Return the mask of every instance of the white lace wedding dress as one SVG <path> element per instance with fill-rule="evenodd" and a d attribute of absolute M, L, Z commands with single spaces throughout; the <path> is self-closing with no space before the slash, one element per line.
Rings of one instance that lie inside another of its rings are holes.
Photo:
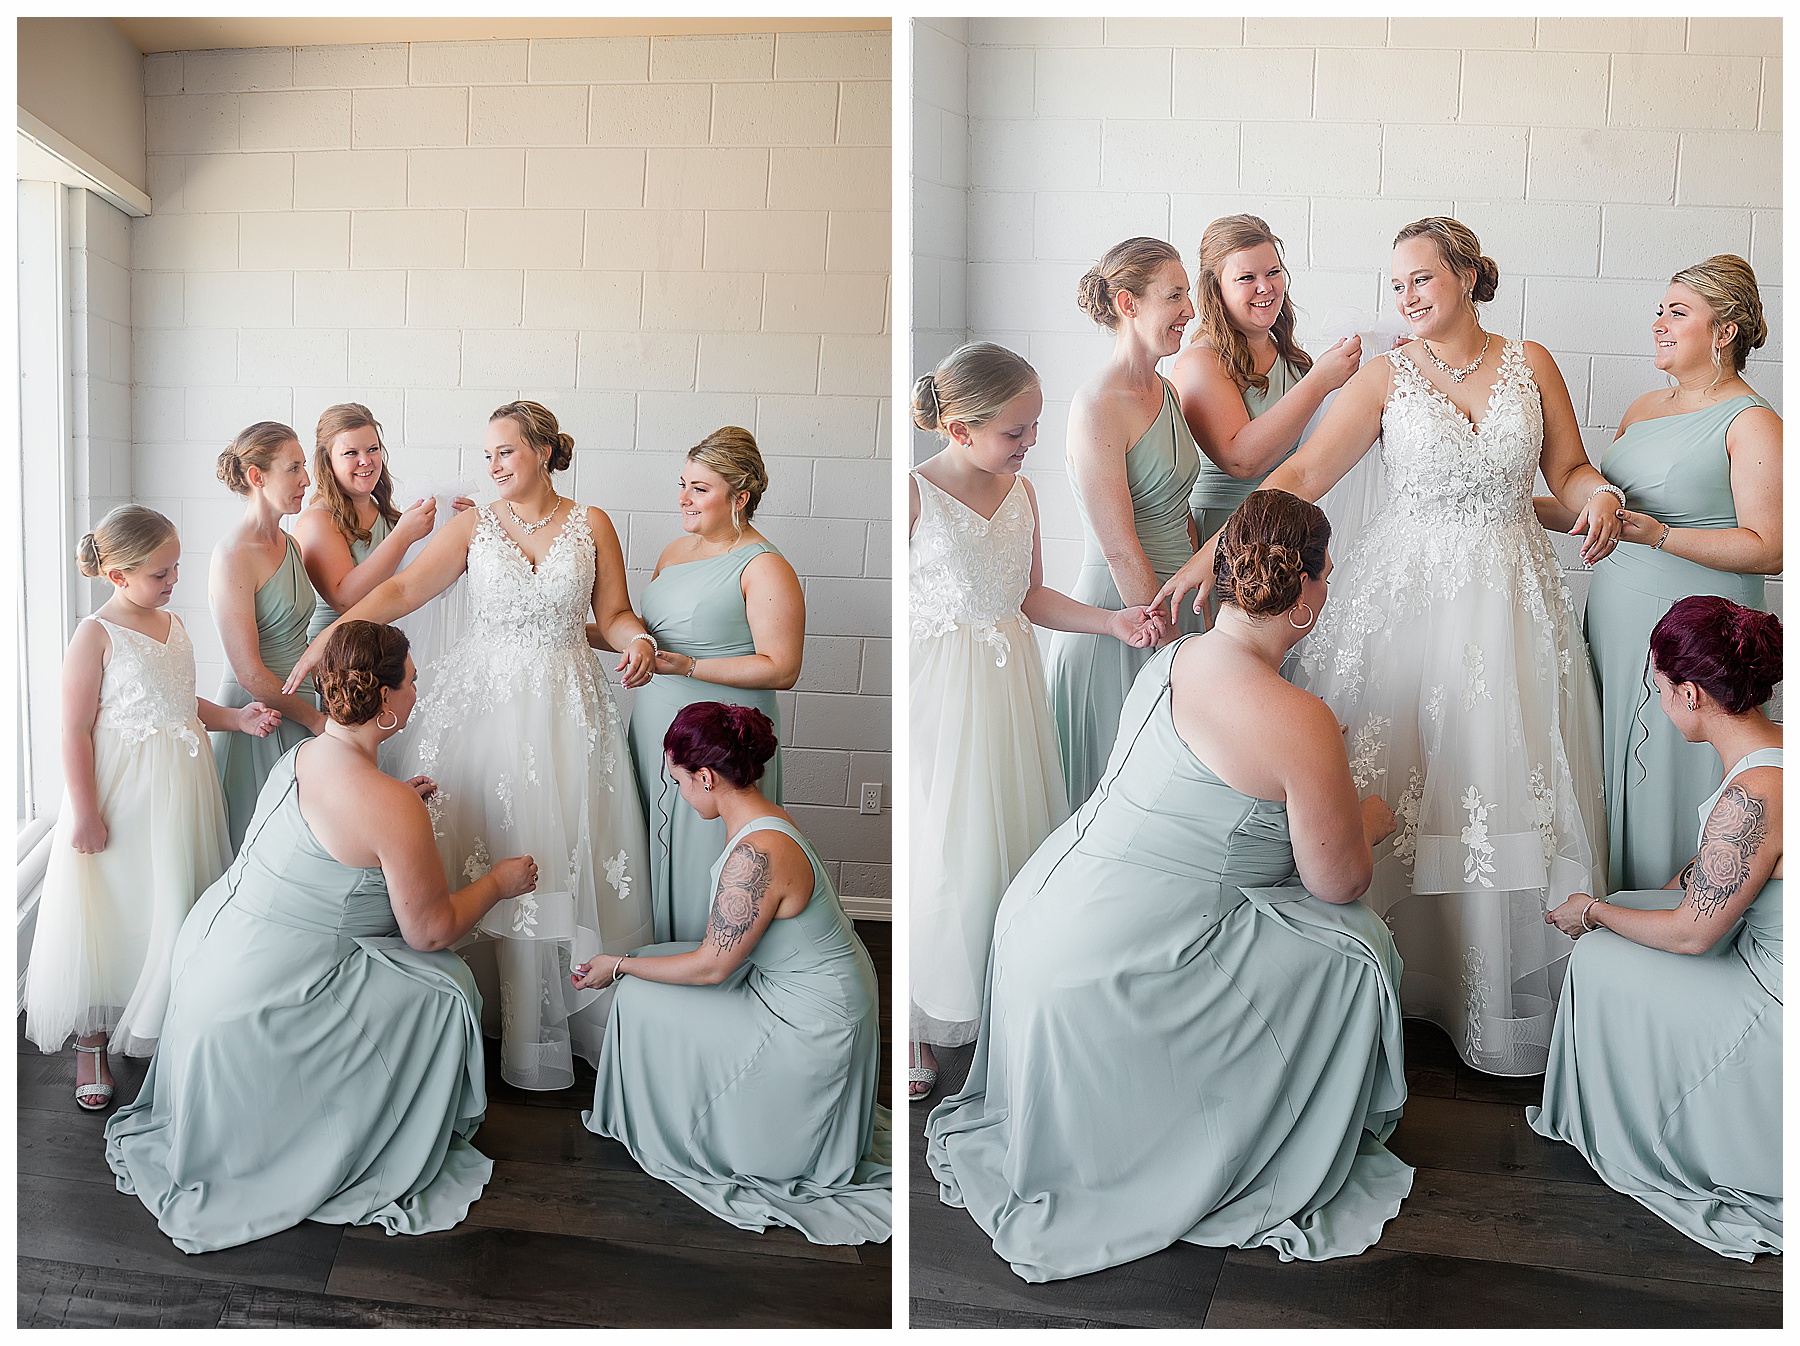
<path fill-rule="evenodd" d="M 1473 425 L 1400 350 L 1389 353 L 1393 385 L 1382 418 L 1381 450 L 1387 497 L 1335 564 L 1328 603 L 1301 651 L 1301 682 L 1324 699 L 1345 726 L 1354 781 L 1360 793 L 1378 793 L 1395 810 L 1400 830 L 1376 851 L 1375 877 L 1364 901 L 1389 923 L 1404 961 L 1403 1010 L 1444 1027 L 1469 1065 L 1496 1075 L 1530 1075 L 1545 1069 L 1556 998 L 1572 941 L 1544 922 L 1543 913 L 1575 892 L 1605 893 L 1606 848 L 1598 700 L 1576 610 L 1531 500 L 1544 435 L 1540 396 L 1520 343 L 1508 341 L 1483 420 Z"/>
<path fill-rule="evenodd" d="M 1036 519 L 1021 477 L 988 519 L 916 473 L 921 511 L 910 540 L 910 610 L 909 729 L 912 833 L 909 883 L 911 1040 L 952 1047 L 974 1041 L 979 1022 L 995 913 L 1012 877 L 1068 812 L 1055 726 L 1033 627 L 1019 609 L 1028 589 Z"/>
<path fill-rule="evenodd" d="M 585 508 L 575 504 L 536 570 L 484 505 L 467 553 L 467 622 L 435 668 L 406 728 L 391 741 L 383 762 L 396 776 L 429 775 L 440 787 L 428 804 L 452 889 L 481 877 L 499 858 L 528 853 L 539 867 L 536 891 L 498 904 L 458 948 L 474 971 L 483 996 L 484 1029 L 500 1037 L 502 1078 L 521 1089 L 553 1090 L 573 1084 L 572 1055 L 597 1062 L 612 991 L 574 990 L 568 969 L 599 952 L 622 952 L 652 941 L 646 832 L 620 715 L 585 631 L 595 576 L 595 550 Z"/>

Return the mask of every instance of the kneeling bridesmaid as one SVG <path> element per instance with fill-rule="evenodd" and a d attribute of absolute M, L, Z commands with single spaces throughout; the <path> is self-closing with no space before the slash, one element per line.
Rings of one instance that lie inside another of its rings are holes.
<path fill-rule="evenodd" d="M 179 1249 L 193 1253 L 233 1247 L 310 1220 L 328 1224 L 380 1224 L 391 1233 L 422 1233 L 459 1224 L 491 1176 L 492 1164 L 468 1143 L 486 1110 L 478 995 L 466 966 L 449 949 L 494 903 L 534 887 L 536 868 L 528 856 L 502 860 L 473 885 L 449 894 L 422 796 L 436 787 L 421 777 L 403 784 L 379 772 L 376 748 L 407 721 L 416 696 L 405 636 L 392 627 L 350 621 L 337 628 L 317 668 L 316 683 L 330 718 L 323 734 L 296 747 L 274 765 L 233 866 L 199 899 L 176 940 L 168 1010 L 142 1092 L 107 1125 L 107 1156 L 120 1190 L 138 1195 Z"/>
<path fill-rule="evenodd" d="M 1121 1264 L 1184 1241 L 1210 1247 L 1273 1247 L 1283 1260 L 1348 1256 L 1370 1247 L 1410 1190 L 1413 1171 L 1383 1148 L 1405 1102 L 1397 952 L 1382 920 L 1356 901 L 1373 875 L 1371 847 L 1395 831 L 1394 816 L 1377 796 L 1359 802 L 1340 729 L 1324 702 L 1279 677 L 1283 656 L 1312 626 L 1327 597 L 1329 525 L 1320 509 L 1282 491 L 1254 492 L 1224 525 L 1215 563 L 1221 614 L 1213 631 L 1184 639 L 1147 663 L 1127 698 L 1109 765 L 1091 798 L 1038 849 L 1011 884 L 997 915 L 979 1043 L 964 1090 L 935 1109 L 927 1124 L 927 1161 L 946 1204 L 964 1207 L 1023 1280 L 1057 1280 Z"/>
<path fill-rule="evenodd" d="M 1653 629 L 1649 651 L 1662 710 L 1685 741 L 1710 745 L 1723 766 L 1724 783 L 1699 809 L 1698 854 L 1662 890 L 1618 892 L 1603 900 L 1578 894 L 1545 917 L 1578 939 L 1558 1006 L 1542 1108 L 1527 1108 L 1527 1120 L 1538 1133 L 1573 1144 L 1609 1186 L 1633 1198 L 1688 1237 L 1723 1255 L 1745 1260 L 1782 1250 L 1782 731 L 1759 710 L 1782 673 L 1779 619 L 1714 596 L 1692 596 L 1678 601 Z"/>
<path fill-rule="evenodd" d="M 640 1166 L 728 1223 L 747 1229 L 790 1226 L 818 1245 L 885 1241 L 891 1230 L 890 1119 L 876 1099 L 880 1064 L 877 982 L 871 961 L 840 906 L 819 856 L 782 811 L 763 797 L 755 785 L 777 746 L 770 718 L 751 707 L 702 701 L 681 709 L 664 735 L 665 760 L 685 802 L 704 819 L 722 818 L 729 840 L 712 871 L 713 905 L 702 942 L 654 945 L 627 956 L 600 955 L 575 971 L 578 986 L 617 986 L 598 1071 L 594 1108 L 582 1117 L 589 1129 L 622 1142 Z"/>

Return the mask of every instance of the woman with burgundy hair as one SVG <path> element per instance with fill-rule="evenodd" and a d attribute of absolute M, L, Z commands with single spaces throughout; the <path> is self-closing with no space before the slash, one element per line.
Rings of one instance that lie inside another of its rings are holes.
<path fill-rule="evenodd" d="M 584 1125 L 623 1143 L 646 1172 L 668 1182 L 711 1213 L 743 1229 L 791 1226 L 815 1244 L 852 1244 L 886 1240 L 891 1228 L 890 1118 L 877 1099 L 880 1058 L 877 983 L 871 960 L 844 914 L 822 860 L 784 812 L 757 788 L 778 743 L 769 717 L 751 706 L 698 701 L 677 713 L 663 739 L 665 761 L 683 799 L 703 820 L 722 819 L 728 840 L 712 871 L 713 902 L 702 941 L 656 944 L 622 957 L 603 953 L 574 969 L 578 988 L 613 988 L 615 997 L 598 1068 L 594 1107 Z"/>
<path fill-rule="evenodd" d="M 1782 1249 L 1782 733 L 1760 709 L 1781 675 L 1781 626 L 1776 617 L 1707 594 L 1682 599 L 1657 623 L 1650 638 L 1650 663 L 1663 712 L 1685 741 L 1710 745 L 1721 763 L 1725 780 L 1699 811 L 1698 853 L 1662 890 L 1574 896 L 1544 918 L 1580 941 L 1572 955 L 1555 1023 L 1542 1107 L 1527 1109 L 1527 1120 L 1540 1134 L 1574 1144 L 1607 1184 L 1635 1199 L 1690 1238 L 1724 1255 L 1745 1260 Z"/>

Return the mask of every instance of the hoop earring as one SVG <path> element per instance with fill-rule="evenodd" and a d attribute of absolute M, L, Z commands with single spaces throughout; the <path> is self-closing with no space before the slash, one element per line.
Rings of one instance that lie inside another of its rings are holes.
<path fill-rule="evenodd" d="M 1306 607 L 1309 614 L 1308 619 L 1303 623 L 1294 621 L 1294 616 L 1292 608 L 1287 615 L 1287 619 L 1290 625 L 1297 629 L 1303 630 L 1310 629 L 1316 619 L 1316 611 L 1309 605 L 1303 602 L 1297 602 L 1294 607 Z"/>
<path fill-rule="evenodd" d="M 382 724 L 380 715 L 377 716 L 375 722 L 377 728 L 385 732 L 396 730 L 399 726 L 398 715 L 390 710 L 385 710 L 381 713 L 391 716 L 394 722 L 390 724 Z"/>

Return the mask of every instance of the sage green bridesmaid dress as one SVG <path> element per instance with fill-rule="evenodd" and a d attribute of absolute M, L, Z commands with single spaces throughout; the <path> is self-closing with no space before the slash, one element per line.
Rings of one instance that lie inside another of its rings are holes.
<path fill-rule="evenodd" d="M 588 1129 L 622 1142 L 640 1166 L 730 1225 L 760 1231 L 772 1225 L 793 1227 L 815 1244 L 877 1243 L 890 1237 L 892 1211 L 890 1115 L 877 1101 L 880 1060 L 877 981 L 870 959 L 839 904 L 822 859 L 799 832 L 780 818 L 756 818 L 728 840 L 711 873 L 715 885 L 730 847 L 754 831 L 777 830 L 798 842 L 816 878 L 808 905 L 793 917 L 774 920 L 734 974 L 717 986 L 668 985 L 626 976 L 616 991 L 597 1074 L 594 1108 L 582 1117 Z M 686 952 L 694 941 L 638 949 L 645 956 Z"/>
<path fill-rule="evenodd" d="M 391 526 L 385 517 L 378 513 L 373 524 L 367 541 L 350 540 L 349 548 L 354 564 L 361 565 L 380 543 L 385 540 L 391 531 Z M 341 615 L 322 595 L 318 595 L 307 631 L 308 644 Z"/>
<path fill-rule="evenodd" d="M 675 783 L 664 766 L 663 737 L 678 712 L 697 701 L 747 705 L 768 715 L 779 739 L 782 727 L 775 690 L 730 687 L 681 676 L 659 674 L 636 692 L 627 733 L 651 845 L 652 914 L 656 939 L 699 941 L 704 935 L 711 908 L 715 879 L 708 877 L 712 859 L 723 854 L 726 837 L 723 821 L 702 819 L 681 800 Z M 755 542 L 711 558 L 665 567 L 644 589 L 641 604 L 643 620 L 662 648 L 700 659 L 738 657 L 756 654 L 741 586 L 743 569 L 757 556 L 777 550 L 766 542 Z M 767 764 L 757 789 L 773 803 L 782 803 L 781 755 L 779 750 Z"/>
<path fill-rule="evenodd" d="M 1586 633 L 1600 690 L 1610 849 L 1609 883 L 1627 890 L 1659 888 L 1690 859 L 1689 818 L 1720 782 L 1720 761 L 1709 745 L 1688 743 L 1658 710 L 1645 665 L 1652 628 L 1677 600 L 1692 595 L 1718 595 L 1755 610 L 1765 608 L 1764 577 L 1716 570 L 1643 544 L 1623 543 L 1594 568 L 1585 615 Z M 1634 423 L 1608 447 L 1600 465 L 1605 477 L 1625 491 L 1629 507 L 1677 528 L 1732 528 L 1739 524 L 1731 491 L 1726 431 L 1737 415 L 1754 406 L 1769 406 L 1760 396 L 1745 395 L 1696 412 Z"/>
<path fill-rule="evenodd" d="M 492 1174 L 492 1163 L 468 1144 L 486 1109 L 478 997 L 472 976 L 455 953 L 415 951 L 400 937 L 381 870 L 349 867 L 332 859 L 302 819 L 292 751 L 273 768 L 242 851 L 190 912 L 175 946 L 172 987 L 162 1033 L 141 1090 L 106 1126 L 106 1155 L 121 1191 L 138 1195 L 176 1246 L 191 1254 L 235 1246 L 310 1220 L 325 1224 L 380 1225 L 392 1234 L 448 1229 L 462 1220 Z"/>
<path fill-rule="evenodd" d="M 1155 651 L 1127 646 L 1111 636 L 1056 631 L 1052 634 L 1045 663 L 1051 706 L 1056 722 L 1069 806 L 1078 807 L 1092 792 L 1105 767 L 1117 731 L 1120 711 L 1136 676 Z M 1159 582 L 1166 582 L 1194 552 L 1189 536 L 1188 498 L 1202 460 L 1171 386 L 1164 380 L 1162 410 L 1124 457 L 1137 537 Z M 1081 509 L 1086 546 L 1081 570 L 1070 594 L 1080 602 L 1115 611 L 1125 606 L 1085 509 L 1076 480 L 1071 475 L 1070 486 Z M 1201 629 L 1200 619 L 1184 609 L 1180 625 L 1185 632 Z"/>
<path fill-rule="evenodd" d="M 1577 940 L 1557 1010 L 1541 1107 L 1526 1108 L 1527 1121 L 1539 1134 L 1574 1145 L 1608 1186 L 1632 1198 L 1690 1238 L 1723 1255 L 1743 1260 L 1782 1249 L 1782 879 L 1767 880 L 1736 928 L 1704 955 L 1682 955 L 1642 946 L 1604 929 Z M 1782 749 L 1769 747 L 1747 755 L 1699 810 L 1701 828 L 1732 776 L 1756 766 L 1782 766 Z M 1678 890 L 1617 892 L 1607 901 L 1642 909 L 1673 909 L 1684 897 Z"/>
<path fill-rule="evenodd" d="M 1254 478 L 1236 479 L 1225 472 L 1202 453 L 1199 472 L 1189 498 L 1189 508 L 1198 530 L 1200 543 L 1204 545 L 1248 495 L 1260 487 L 1267 475 L 1292 455 L 1300 442 L 1298 436 L 1266 471 Z M 1273 407 L 1303 377 L 1284 359 L 1278 357 L 1268 373 L 1268 388 L 1264 392 L 1248 386 L 1242 390 L 1242 401 L 1252 421 Z"/>
<path fill-rule="evenodd" d="M 284 562 L 255 593 L 254 606 L 260 656 L 267 670 L 278 679 L 285 679 L 309 643 L 308 629 L 319 600 L 303 566 L 299 548 L 291 536 L 287 538 Z M 263 739 L 234 731 L 209 735 L 217 765 L 225 807 L 229 842 L 234 853 L 241 845 L 265 781 L 275 763 L 292 748 L 312 737 L 309 729 L 285 716 L 275 731 Z M 240 685 L 228 662 L 215 702 L 225 707 L 241 707 L 257 699 Z M 310 677 L 301 683 L 297 694 L 314 700 L 314 688 Z"/>
<path fill-rule="evenodd" d="M 1158 653 L 1133 686 L 1107 773 L 1092 797 L 1042 845 L 1012 883 L 998 913 L 978 1046 L 964 1090 L 935 1108 L 927 1123 L 927 1161 L 945 1204 L 965 1207 L 1020 1278 L 1036 1282 L 1076 1276 L 1147 1256 L 1180 1241 L 1215 1247 L 1273 1247 L 1281 1259 L 1317 1260 L 1359 1253 L 1374 1243 L 1411 1188 L 1413 1171 L 1383 1147 L 1405 1103 L 1398 956 L 1384 923 L 1363 904 L 1329 905 L 1290 885 L 1295 871 L 1285 806 L 1228 787 L 1196 758 L 1174 728 L 1169 681 L 1177 644 Z"/>

